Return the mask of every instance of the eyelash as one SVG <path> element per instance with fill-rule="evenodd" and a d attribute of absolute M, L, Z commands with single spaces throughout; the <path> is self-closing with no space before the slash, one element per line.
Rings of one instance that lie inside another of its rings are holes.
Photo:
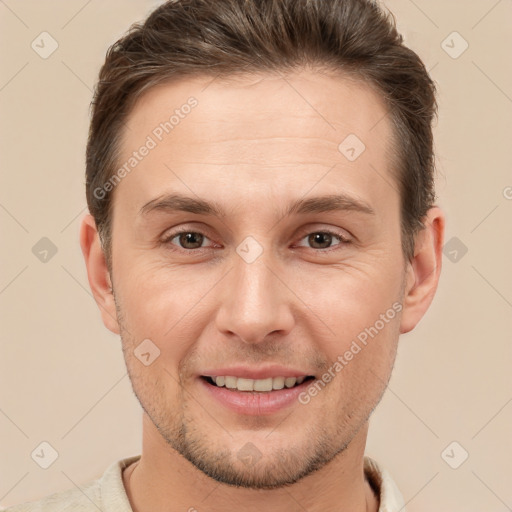
<path fill-rule="evenodd" d="M 339 241 L 339 244 L 323 249 L 309 248 L 316 252 L 329 252 L 332 250 L 336 250 L 336 247 L 351 244 L 350 240 L 336 232 L 325 228 L 324 230 L 312 231 L 305 234 L 300 240 L 302 240 L 312 234 L 328 234 Z M 161 243 L 165 245 L 175 245 L 170 242 L 178 236 L 185 233 L 190 233 L 203 235 L 205 238 L 210 239 L 205 234 L 200 231 L 195 231 L 185 228 L 179 229 L 173 232 L 164 238 Z M 204 249 L 208 249 L 208 247 L 202 247 L 194 249 L 187 249 L 177 246 L 177 250 L 179 250 L 190 253 L 203 250 Z"/>

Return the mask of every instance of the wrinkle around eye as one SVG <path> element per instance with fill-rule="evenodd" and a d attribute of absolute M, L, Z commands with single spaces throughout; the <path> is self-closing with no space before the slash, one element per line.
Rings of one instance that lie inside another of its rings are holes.
<path fill-rule="evenodd" d="M 177 250 L 183 252 L 188 252 L 203 251 L 204 249 L 219 248 L 219 245 L 210 239 L 206 234 L 199 230 L 193 230 L 185 228 L 176 230 L 164 236 L 160 243 L 162 245 L 170 245 Z M 332 252 L 337 247 L 346 246 L 352 244 L 352 240 L 346 236 L 329 229 L 319 229 L 315 230 L 311 230 L 304 234 L 299 239 L 300 243 L 294 247 L 303 247 L 316 253 L 321 252 Z M 214 245 L 191 248 L 187 248 L 180 245 L 179 236 L 189 234 L 200 235 L 202 238 L 201 242 L 208 241 L 212 242 Z M 331 244 L 329 247 L 319 248 L 300 244 L 302 242 L 309 244 L 309 238 L 313 235 L 318 235 L 316 234 L 329 235 Z M 178 243 L 173 243 L 174 239 L 178 239 Z M 331 243 L 336 241 L 338 243 Z"/>

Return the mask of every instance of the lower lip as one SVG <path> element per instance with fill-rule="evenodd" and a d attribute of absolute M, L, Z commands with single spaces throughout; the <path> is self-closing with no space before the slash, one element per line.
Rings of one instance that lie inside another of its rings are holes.
<path fill-rule="evenodd" d="M 229 389 L 225 387 L 219 387 L 206 381 L 206 380 L 200 377 L 199 380 L 207 392 L 223 405 L 236 413 L 248 415 L 267 415 L 275 413 L 299 402 L 298 397 L 307 387 L 313 380 L 309 379 L 298 385 L 291 388 L 285 388 L 268 392 L 247 392 Z"/>

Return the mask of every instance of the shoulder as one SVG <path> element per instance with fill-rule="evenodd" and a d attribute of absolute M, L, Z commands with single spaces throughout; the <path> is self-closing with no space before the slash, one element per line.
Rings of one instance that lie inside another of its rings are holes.
<path fill-rule="evenodd" d="M 84 486 L 76 487 L 51 494 L 39 500 L 23 503 L 5 509 L 1 512 L 96 512 L 100 509 L 104 512 L 131 512 L 130 506 L 122 480 L 122 470 L 141 456 L 134 456 L 119 460 L 110 465 L 101 477 L 88 483 Z"/>
<path fill-rule="evenodd" d="M 27 502 L 8 508 L 2 512 L 63 512 L 68 511 L 79 512 L 93 510 L 98 510 L 96 505 L 101 499 L 100 493 L 99 480 L 95 480 L 84 487 L 81 490 L 77 488 L 51 494 L 37 501 Z"/>
<path fill-rule="evenodd" d="M 380 503 L 379 512 L 405 512 L 405 505 L 403 497 L 395 482 L 386 468 L 371 458 L 365 455 L 364 460 L 364 472 L 367 479 L 375 493 L 379 497 Z"/>

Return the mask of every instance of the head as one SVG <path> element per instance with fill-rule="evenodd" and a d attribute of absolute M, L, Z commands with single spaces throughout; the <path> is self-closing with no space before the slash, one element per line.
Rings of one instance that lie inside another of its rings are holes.
<path fill-rule="evenodd" d="M 382 395 L 392 371 L 399 335 L 412 330 L 426 311 L 437 288 L 444 220 L 435 205 L 432 123 L 436 110 L 435 87 L 418 55 L 404 46 L 391 17 L 371 0 L 254 0 L 175 0 L 162 5 L 109 49 L 95 93 L 87 151 L 86 190 L 90 215 L 83 220 L 81 241 L 92 289 L 107 328 L 121 336 L 126 363 L 135 392 L 156 435 L 209 476 L 229 484 L 265 489 L 294 482 L 327 464 L 346 449 L 363 428 Z M 236 413 L 211 399 L 204 377 L 219 369 L 244 366 L 269 372 L 278 365 L 311 377 L 297 401 L 280 411 L 256 415 Z M 256 446 L 259 463 L 248 466 L 239 454 Z M 151 355 L 142 363 L 141 350 Z"/>

